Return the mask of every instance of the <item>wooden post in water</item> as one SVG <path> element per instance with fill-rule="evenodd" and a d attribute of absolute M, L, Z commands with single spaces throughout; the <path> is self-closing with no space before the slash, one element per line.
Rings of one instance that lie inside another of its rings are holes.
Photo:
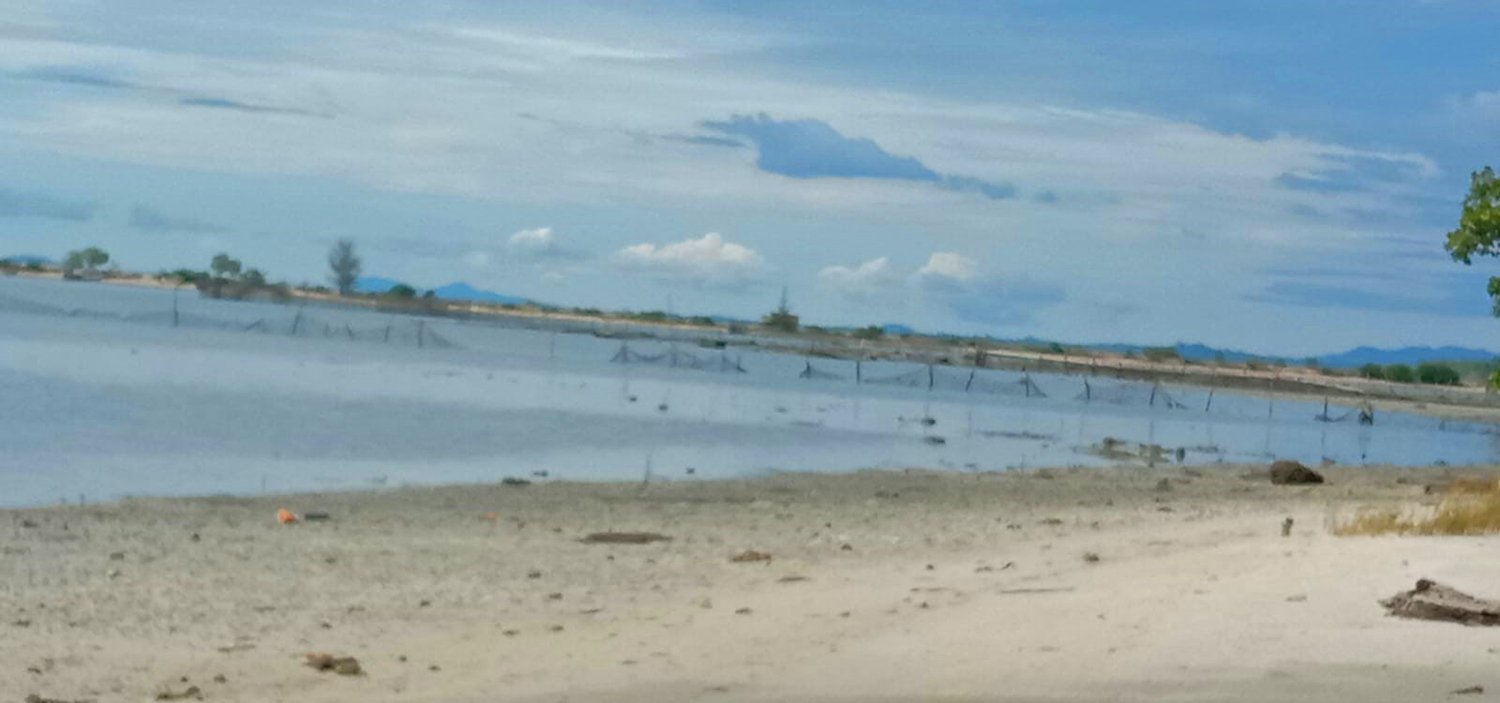
<path fill-rule="evenodd" d="M 418 320 L 418 325 L 416 338 L 418 349 L 423 348 L 424 344 L 425 320 Z"/>
<path fill-rule="evenodd" d="M 392 326 L 389 322 L 385 328 L 383 337 L 383 341 L 387 343 L 389 342 L 390 336 L 392 330 Z"/>
<path fill-rule="evenodd" d="M 1085 391 L 1085 402 L 1091 402 L 1091 387 L 1088 379 L 1085 377 L 1083 380 Z"/>
<path fill-rule="evenodd" d="M 177 328 L 180 322 L 179 317 L 178 297 L 179 299 L 180 288 L 173 288 L 172 311 L 172 327 Z"/>
<path fill-rule="evenodd" d="M 1153 385 L 1151 391 L 1150 398 L 1148 402 L 1148 406 L 1154 407 L 1154 402 L 1157 394 L 1159 383 L 1153 381 Z"/>
<path fill-rule="evenodd" d="M 1205 404 L 1205 413 L 1209 412 L 1212 402 L 1214 394 L 1215 389 L 1211 388 L 1208 395 L 1207 400 Z"/>
<path fill-rule="evenodd" d="M 856 359 L 855 369 L 855 373 L 856 385 L 860 385 L 862 382 L 862 360 Z"/>
<path fill-rule="evenodd" d="M 294 337 L 299 331 L 303 313 L 301 308 L 299 308 L 294 319 L 292 327 L 289 334 Z"/>
<path fill-rule="evenodd" d="M 971 368 L 971 372 L 969 375 L 965 385 L 965 392 L 969 392 L 975 377 L 976 370 Z"/>
<path fill-rule="evenodd" d="M 929 380 L 928 389 L 932 390 L 935 384 L 934 367 L 932 364 L 928 364 L 928 372 Z"/>

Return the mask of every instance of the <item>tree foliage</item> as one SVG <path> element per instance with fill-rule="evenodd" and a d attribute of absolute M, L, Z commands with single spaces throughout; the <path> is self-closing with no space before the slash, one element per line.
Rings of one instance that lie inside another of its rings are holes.
<path fill-rule="evenodd" d="M 1418 381 L 1425 384 L 1444 385 L 1458 385 L 1460 381 L 1460 375 L 1457 370 L 1450 366 L 1443 364 L 1431 362 L 1423 362 L 1417 366 L 1415 373 Z"/>
<path fill-rule="evenodd" d="M 108 263 L 110 259 L 110 255 L 100 248 L 91 246 L 84 249 L 69 251 L 65 257 L 63 267 L 65 271 L 73 271 L 84 270 L 93 271 Z"/>
<path fill-rule="evenodd" d="M 219 253 L 211 259 L 210 269 L 216 277 L 225 278 L 234 278 L 239 276 L 243 268 L 242 263 L 238 260 L 231 257 L 226 253 Z"/>
<path fill-rule="evenodd" d="M 1387 380 L 1400 383 L 1412 383 L 1415 379 L 1415 374 L 1413 370 L 1409 365 L 1403 364 L 1392 364 L 1384 367 L 1384 376 Z"/>
<path fill-rule="evenodd" d="M 1475 256 L 1500 256 L 1500 180 L 1489 166 L 1472 174 L 1470 191 L 1465 199 L 1458 227 L 1447 235 L 1446 249 L 1454 259 L 1468 265 Z M 1500 317 L 1500 278 L 1491 277 L 1488 284 L 1488 292 L 1493 302 L 1493 312 Z"/>
<path fill-rule="evenodd" d="M 1374 363 L 1367 363 L 1360 367 L 1359 372 L 1361 377 L 1378 380 L 1383 380 L 1385 376 L 1384 368 L 1378 364 Z"/>
<path fill-rule="evenodd" d="M 328 258 L 331 273 L 330 280 L 336 287 L 340 295 L 345 296 L 352 294 L 356 283 L 362 271 L 362 261 L 355 251 L 354 243 L 350 240 L 342 239 L 337 241 L 330 251 Z"/>
<path fill-rule="evenodd" d="M 392 297 L 407 299 L 411 299 L 417 297 L 417 290 L 413 287 L 404 283 L 397 283 L 388 290 L 387 294 Z"/>

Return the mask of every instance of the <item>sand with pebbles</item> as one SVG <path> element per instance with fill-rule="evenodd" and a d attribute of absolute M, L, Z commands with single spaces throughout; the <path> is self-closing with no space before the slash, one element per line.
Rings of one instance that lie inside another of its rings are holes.
<path fill-rule="evenodd" d="M 1500 692 L 1500 641 L 1492 630 L 1388 619 L 1375 602 L 1427 575 L 1487 595 L 1500 595 L 1496 538 L 1337 538 L 1325 529 L 1331 517 L 1370 502 L 1417 501 L 1437 470 L 1332 469 L 1324 487 L 1279 487 L 1236 467 L 1051 471 L 971 475 L 911 471 L 829 476 L 790 475 L 736 482 L 492 485 L 290 496 L 153 500 L 0 512 L 0 701 L 33 694 L 59 700 L 140 701 L 195 688 L 209 701 L 746 701 L 1443 700 L 1451 691 L 1477 685 Z M 608 530 L 656 532 L 672 539 L 644 545 L 586 545 L 580 537 Z M 364 673 L 346 677 L 302 665 L 308 651 L 357 657 Z M 329 513 L 329 521 L 282 526 L 273 517 L 279 508 Z M 747 549 L 767 553 L 770 560 L 733 561 Z M 1294 518 L 1291 537 L 1280 536 L 1280 523 Z"/>

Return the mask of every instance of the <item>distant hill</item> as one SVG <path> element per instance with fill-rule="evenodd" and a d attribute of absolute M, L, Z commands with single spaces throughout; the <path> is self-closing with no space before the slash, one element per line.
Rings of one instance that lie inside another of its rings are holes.
<path fill-rule="evenodd" d="M 476 288 L 466 282 L 456 282 L 432 289 L 436 297 L 448 300 L 464 300 L 487 303 L 511 305 L 520 305 L 530 303 L 528 299 Z M 403 282 L 393 279 L 375 276 L 367 276 L 356 279 L 355 290 L 362 293 L 386 293 L 394 286 Z"/>
<path fill-rule="evenodd" d="M 435 296 L 439 298 L 453 300 L 465 300 L 506 305 L 523 305 L 529 303 L 528 299 L 521 297 L 507 295 L 476 288 L 465 282 L 455 282 L 433 289 Z"/>
<path fill-rule="evenodd" d="M 54 261 L 48 257 L 37 255 L 26 255 L 16 255 L 0 257 L 0 260 L 8 261 L 20 265 L 53 265 Z"/>
<path fill-rule="evenodd" d="M 1356 367 L 1371 363 L 1383 365 L 1399 363 L 1413 365 L 1426 361 L 1490 361 L 1496 359 L 1500 354 L 1481 349 L 1449 346 L 1443 347 L 1409 347 L 1397 349 L 1381 349 L 1369 347 L 1361 347 L 1342 353 L 1320 357 L 1320 361 L 1325 367 Z"/>

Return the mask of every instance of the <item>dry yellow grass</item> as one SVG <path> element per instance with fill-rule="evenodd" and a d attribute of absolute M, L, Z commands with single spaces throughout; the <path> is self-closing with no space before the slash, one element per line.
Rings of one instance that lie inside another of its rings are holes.
<path fill-rule="evenodd" d="M 1443 496 L 1436 506 L 1423 509 L 1366 508 L 1360 511 L 1349 521 L 1335 524 L 1333 533 L 1340 536 L 1396 534 L 1409 535 L 1480 535 L 1500 532 L 1500 480 L 1465 477 L 1453 480 L 1443 491 Z"/>

